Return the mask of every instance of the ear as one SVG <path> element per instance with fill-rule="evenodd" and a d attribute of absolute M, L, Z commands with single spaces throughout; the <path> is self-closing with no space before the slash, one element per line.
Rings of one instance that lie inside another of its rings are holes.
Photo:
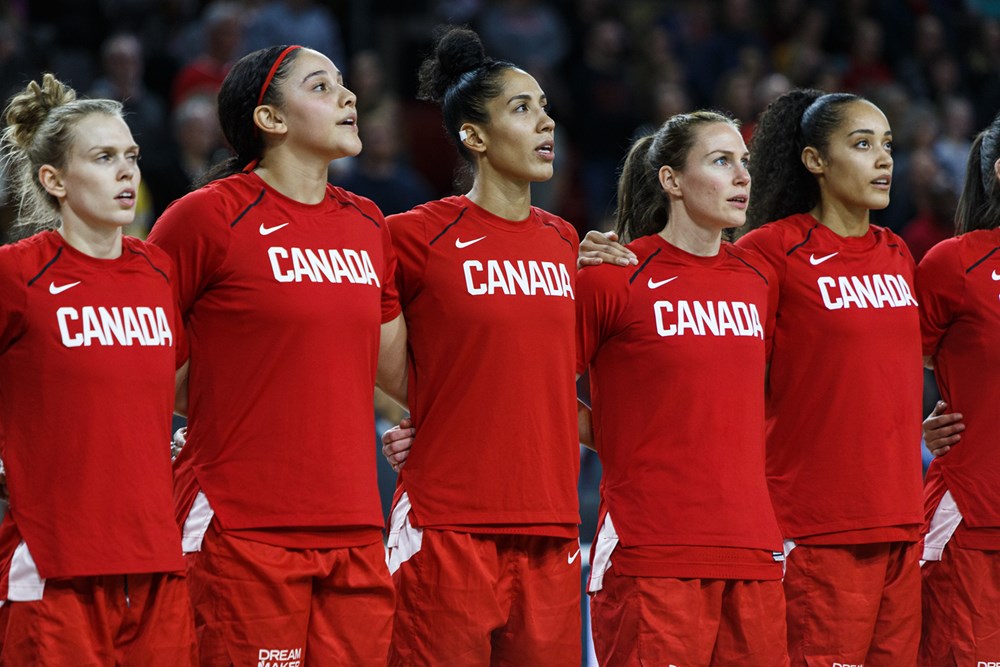
<path fill-rule="evenodd" d="M 824 172 L 825 162 L 817 149 L 811 146 L 807 146 L 802 152 L 800 158 L 803 164 L 808 171 L 815 175 L 820 175 Z"/>
<path fill-rule="evenodd" d="M 261 105 L 256 107 L 253 113 L 253 122 L 262 133 L 275 134 L 285 134 L 288 130 L 278 109 L 271 105 Z"/>
<path fill-rule="evenodd" d="M 465 148 L 473 152 L 482 153 L 486 151 L 486 144 L 483 138 L 483 133 L 479 127 L 470 123 L 464 123 L 459 130 L 459 137 Z"/>
<path fill-rule="evenodd" d="M 994 162 L 993 169 L 995 177 L 1000 182 L 1000 157 L 998 160 Z"/>
<path fill-rule="evenodd" d="M 39 168 L 38 177 L 43 188 L 51 195 L 59 199 L 66 197 L 66 191 L 61 172 L 51 165 L 45 164 Z"/>
<path fill-rule="evenodd" d="M 679 199 L 682 195 L 682 191 L 680 179 L 681 174 L 669 166 L 665 165 L 660 168 L 658 175 L 658 180 L 663 190 L 669 195 Z"/>

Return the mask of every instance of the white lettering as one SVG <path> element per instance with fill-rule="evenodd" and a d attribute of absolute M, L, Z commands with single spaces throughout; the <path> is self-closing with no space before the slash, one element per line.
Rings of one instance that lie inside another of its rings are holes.
<path fill-rule="evenodd" d="M 467 291 L 471 295 L 493 295 L 497 294 L 535 296 L 550 296 L 574 298 L 571 274 L 564 264 L 551 262 L 538 262 L 534 260 L 502 260 L 486 260 L 485 268 L 480 260 L 466 260 L 463 264 L 463 270 Z"/>
<path fill-rule="evenodd" d="M 689 334 L 699 336 L 711 335 L 716 336 L 752 336 L 763 340 L 764 334 L 759 313 L 756 304 L 740 302 L 712 301 L 692 301 L 680 300 L 675 303 L 670 301 L 657 301 L 654 305 L 654 314 L 658 335 L 665 337 Z"/>
<path fill-rule="evenodd" d="M 823 276 L 817 279 L 817 284 L 824 306 L 829 310 L 852 308 L 876 308 L 918 306 L 909 285 L 903 275 L 875 274 L 860 276 L 843 276 L 837 277 Z"/>
<path fill-rule="evenodd" d="M 333 283 L 347 283 L 381 286 L 379 277 L 368 252 L 349 249 L 313 249 L 270 247 L 267 252 L 273 275 L 276 281 L 284 283 L 296 282 Z"/>
<path fill-rule="evenodd" d="M 62 342 L 66 347 L 112 346 L 172 346 L 174 341 L 166 311 L 161 307 L 102 307 L 85 306 L 79 310 L 70 306 L 57 309 L 56 316 Z"/>

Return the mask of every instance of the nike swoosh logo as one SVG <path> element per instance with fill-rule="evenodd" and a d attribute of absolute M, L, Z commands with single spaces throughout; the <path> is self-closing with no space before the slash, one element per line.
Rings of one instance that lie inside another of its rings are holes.
<path fill-rule="evenodd" d="M 568 555 L 568 564 L 572 565 L 580 554 L 580 549 L 578 548 L 574 554 L 570 555 Z"/>
<path fill-rule="evenodd" d="M 995 281 L 1000 281 L 1000 274 L 998 274 L 995 269 L 992 273 L 992 279 Z"/>
<path fill-rule="evenodd" d="M 456 239 L 455 244 L 456 248 L 464 248 L 474 244 L 486 238 L 486 235 L 478 238 L 463 242 L 459 239 Z"/>
<path fill-rule="evenodd" d="M 811 265 L 815 266 L 819 265 L 835 256 L 840 253 L 835 252 L 834 253 L 821 257 L 817 258 L 814 254 L 811 254 L 809 260 Z"/>
<path fill-rule="evenodd" d="M 262 236 L 265 236 L 275 232 L 288 225 L 290 223 L 285 223 L 268 228 L 262 222 L 258 230 Z"/>
<path fill-rule="evenodd" d="M 650 277 L 647 284 L 650 289 L 655 289 L 662 286 L 675 280 L 679 276 L 675 276 L 661 281 L 655 281 Z"/>
<path fill-rule="evenodd" d="M 49 289 L 50 294 L 57 295 L 80 284 L 80 281 L 71 283 L 60 286 L 56 286 L 54 282 L 50 282 Z"/>

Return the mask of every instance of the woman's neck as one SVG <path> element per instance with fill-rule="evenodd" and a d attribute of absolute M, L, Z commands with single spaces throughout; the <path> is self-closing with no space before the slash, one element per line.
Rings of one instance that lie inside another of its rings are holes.
<path fill-rule="evenodd" d="M 693 255 L 707 257 L 718 255 L 721 245 L 721 230 L 713 228 L 707 228 L 699 226 L 686 217 L 674 215 L 670 221 L 658 234 L 672 245 Z"/>
<path fill-rule="evenodd" d="M 870 226 L 870 210 L 866 208 L 849 207 L 836 200 L 822 199 L 810 212 L 819 222 L 841 237 L 860 237 L 868 233 Z"/>
<path fill-rule="evenodd" d="M 64 223 L 56 230 L 71 247 L 88 256 L 100 259 L 116 259 L 122 255 L 123 238 L 122 227 L 109 225 L 95 228 L 82 223 L 72 223 L 68 224 Z"/>
<path fill-rule="evenodd" d="M 327 163 L 316 161 L 312 163 L 292 157 L 279 151 L 274 151 L 263 158 L 254 171 L 263 181 L 286 197 L 305 204 L 318 204 L 325 198 L 328 179 Z"/>
<path fill-rule="evenodd" d="M 483 177 L 478 174 L 467 197 L 477 205 L 496 216 L 513 221 L 523 220 L 529 216 L 531 205 L 530 182 L 526 181 L 516 182 L 494 178 Z"/>

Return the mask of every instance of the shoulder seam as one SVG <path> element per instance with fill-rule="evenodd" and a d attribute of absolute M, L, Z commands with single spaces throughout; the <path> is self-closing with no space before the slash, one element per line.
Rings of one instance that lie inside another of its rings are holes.
<path fill-rule="evenodd" d="M 654 252 L 650 254 L 644 262 L 640 265 L 629 279 L 630 286 L 645 268 L 651 260 L 661 252 L 662 248 L 657 248 Z"/>
<path fill-rule="evenodd" d="M 260 203 L 266 193 L 266 189 L 262 188 L 257 198 L 244 209 L 229 225 L 232 229 L 246 215 L 250 212 L 250 210 Z"/>
<path fill-rule="evenodd" d="M 460 221 L 469 207 L 463 207 L 458 216 L 450 223 L 443 228 L 427 245 L 432 245 L 452 227 Z"/>
<path fill-rule="evenodd" d="M 38 274 L 28 281 L 27 286 L 32 286 L 60 257 L 63 251 L 63 247 L 59 247 L 56 253 L 51 260 L 46 263 Z"/>

